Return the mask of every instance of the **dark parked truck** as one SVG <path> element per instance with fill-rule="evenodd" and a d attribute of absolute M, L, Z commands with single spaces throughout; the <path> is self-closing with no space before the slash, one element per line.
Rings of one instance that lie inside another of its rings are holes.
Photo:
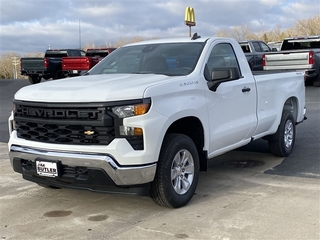
<path fill-rule="evenodd" d="M 241 48 L 237 41 L 229 38 L 203 38 L 198 36 L 192 38 L 158 39 L 130 44 L 119 48 L 88 71 L 86 75 L 28 86 L 21 89 L 14 96 L 14 108 L 8 121 L 10 136 L 8 144 L 10 160 L 14 171 L 20 173 L 24 179 L 35 182 L 43 187 L 64 187 L 96 191 L 149 194 L 158 205 L 177 208 L 186 205 L 194 194 L 198 183 L 199 172 L 207 169 L 208 160 L 262 138 L 267 140 L 272 154 L 283 157 L 288 156 L 293 150 L 296 134 L 296 125 L 305 119 L 305 95 L 304 76 L 302 72 L 272 73 L 268 71 L 252 72 Z"/>
<path fill-rule="evenodd" d="M 38 58 L 40 57 L 34 58 L 35 57 L 29 58 L 20 58 L 21 71 L 21 75 L 28 76 L 30 83 L 35 84 L 40 82 L 42 78 L 47 80 L 51 78 L 53 79 L 57 79 L 65 77 L 65 76 L 62 70 L 62 57 L 73 56 L 84 56 L 85 52 L 81 50 L 77 49 L 70 49 L 52 50 L 50 49 L 46 51 L 44 58 Z"/>
<path fill-rule="evenodd" d="M 240 41 L 239 43 L 245 55 L 250 66 L 251 70 L 263 70 L 262 61 L 262 57 L 264 53 L 273 51 L 271 49 L 265 42 L 257 40 L 253 40 L 249 41 Z"/>
<path fill-rule="evenodd" d="M 306 37 L 302 37 L 286 38 L 283 42 L 281 46 L 281 51 L 272 53 L 265 54 L 263 58 L 263 66 L 264 70 L 293 70 L 304 71 L 306 76 L 306 84 L 310 83 L 317 87 L 320 87 L 320 36 L 308 36 Z"/>
<path fill-rule="evenodd" d="M 66 75 L 71 76 L 77 76 L 81 74 L 83 72 L 85 72 L 89 70 L 105 57 L 117 48 L 98 48 L 96 49 L 87 49 L 85 56 L 77 56 L 63 57 L 62 60 L 62 70 Z"/>

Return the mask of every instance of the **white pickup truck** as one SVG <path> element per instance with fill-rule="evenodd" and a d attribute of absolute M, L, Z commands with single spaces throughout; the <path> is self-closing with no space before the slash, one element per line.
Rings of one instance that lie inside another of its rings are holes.
<path fill-rule="evenodd" d="M 10 139 L 8 143 L 10 160 L 14 170 L 22 175 L 24 179 L 35 182 L 44 187 L 66 187 L 96 191 L 149 194 L 158 205 L 176 208 L 183 206 L 192 198 L 198 183 L 199 171 L 205 171 L 207 167 L 207 160 L 247 144 L 259 138 L 268 140 L 271 152 L 277 156 L 288 156 L 293 149 L 296 133 L 295 125 L 306 119 L 304 73 L 295 72 L 253 75 L 239 43 L 232 39 L 224 38 L 205 38 L 197 36 L 190 39 L 168 39 L 147 41 L 127 45 L 117 49 L 83 76 L 37 84 L 22 88 L 14 96 L 14 109 L 9 119 Z"/>
<path fill-rule="evenodd" d="M 305 72 L 306 80 L 307 84 L 311 83 L 316 87 L 320 87 L 320 35 L 318 36 L 312 36 L 300 37 L 286 38 L 282 43 L 280 52 L 265 53 L 262 58 L 263 58 L 262 64 L 264 70 L 291 70 L 301 71 Z"/>

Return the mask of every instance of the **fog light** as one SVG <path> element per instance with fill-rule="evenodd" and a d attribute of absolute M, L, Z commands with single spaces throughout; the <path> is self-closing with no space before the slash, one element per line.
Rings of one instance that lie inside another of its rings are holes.
<path fill-rule="evenodd" d="M 131 136 L 142 136 L 143 134 L 143 130 L 141 128 L 129 127 L 123 126 L 121 126 L 119 127 L 120 135 Z"/>

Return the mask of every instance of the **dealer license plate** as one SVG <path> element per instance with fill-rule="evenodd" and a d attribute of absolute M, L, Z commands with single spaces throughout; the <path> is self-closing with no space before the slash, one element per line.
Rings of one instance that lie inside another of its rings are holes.
<path fill-rule="evenodd" d="M 38 175 L 49 177 L 57 177 L 58 175 L 58 171 L 57 162 L 38 161 L 37 161 L 36 162 L 36 170 Z"/>

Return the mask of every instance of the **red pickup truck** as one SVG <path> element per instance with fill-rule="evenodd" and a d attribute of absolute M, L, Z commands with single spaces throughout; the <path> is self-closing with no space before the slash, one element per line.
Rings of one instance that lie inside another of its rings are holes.
<path fill-rule="evenodd" d="M 117 48 L 102 48 L 96 49 L 98 48 L 94 49 L 87 49 L 85 56 L 79 57 L 63 57 L 62 60 L 62 71 L 69 76 L 79 76 L 82 72 L 87 71 L 97 64 L 100 61 L 109 54 Z"/>

